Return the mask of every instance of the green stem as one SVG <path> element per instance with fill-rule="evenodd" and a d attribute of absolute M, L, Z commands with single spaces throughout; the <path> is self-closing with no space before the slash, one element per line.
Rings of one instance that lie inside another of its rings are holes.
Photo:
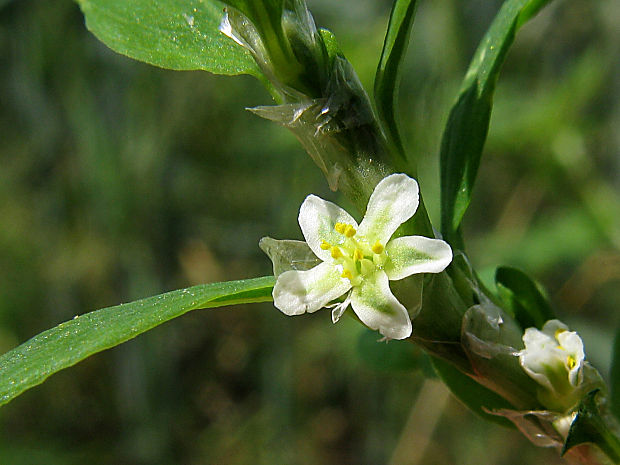
<path fill-rule="evenodd" d="M 620 463 L 620 439 L 612 432 L 610 428 L 600 415 L 590 415 L 588 420 L 592 435 L 591 442 L 596 445 L 615 463 Z"/>
<path fill-rule="evenodd" d="M 617 436 L 614 435 L 607 426 L 602 420 L 600 420 L 599 431 L 599 439 L 596 443 L 606 455 L 616 463 L 620 463 L 620 441 Z"/>

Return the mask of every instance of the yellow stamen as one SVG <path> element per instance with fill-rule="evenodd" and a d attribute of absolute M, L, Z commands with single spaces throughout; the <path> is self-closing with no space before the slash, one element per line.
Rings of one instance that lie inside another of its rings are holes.
<path fill-rule="evenodd" d="M 343 223 L 336 223 L 334 227 L 334 228 L 338 233 L 343 234 L 345 233 L 346 225 Z"/>
<path fill-rule="evenodd" d="M 353 256 L 354 260 L 358 260 L 359 261 L 363 259 L 363 252 L 359 249 L 355 249 Z"/>
<path fill-rule="evenodd" d="M 356 232 L 355 228 L 351 225 L 346 224 L 348 225 L 345 226 L 344 235 L 349 238 L 353 237 L 356 233 Z"/>
<path fill-rule="evenodd" d="M 331 255 L 333 259 L 337 259 L 342 257 L 343 255 L 342 251 L 337 247 L 332 247 L 331 250 Z"/>
<path fill-rule="evenodd" d="M 332 247 L 331 246 L 328 242 L 327 243 L 324 239 L 320 245 L 320 248 L 324 250 L 328 250 Z"/>
<path fill-rule="evenodd" d="M 353 278 L 352 274 L 350 270 L 344 270 L 341 275 L 342 278 L 346 278 L 347 279 L 352 280 Z"/>
<path fill-rule="evenodd" d="M 570 371 L 571 370 L 577 365 L 577 362 L 575 358 L 569 355 L 567 358 L 567 365 Z"/>
<path fill-rule="evenodd" d="M 380 242 L 378 239 L 372 247 L 371 246 L 372 251 L 376 254 L 380 254 L 384 251 L 384 247 Z"/>

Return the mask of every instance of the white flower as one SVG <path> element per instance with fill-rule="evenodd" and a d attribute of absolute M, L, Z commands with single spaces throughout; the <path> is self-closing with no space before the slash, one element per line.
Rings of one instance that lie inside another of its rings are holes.
<path fill-rule="evenodd" d="M 558 320 L 550 320 L 545 323 L 541 331 L 535 328 L 527 328 L 523 336 L 524 349 L 519 352 L 520 363 L 527 374 L 545 388 L 538 397 L 549 408 L 562 410 L 570 408 L 579 399 L 580 393 L 579 387 L 583 379 L 582 369 L 585 362 L 585 354 L 582 340 L 576 332 L 568 331 L 568 327 Z"/>
<path fill-rule="evenodd" d="M 308 270 L 293 269 L 279 274 L 273 292 L 275 306 L 288 316 L 314 312 L 326 306 L 332 307 L 332 321 L 336 323 L 350 304 L 361 321 L 370 328 L 377 330 L 388 339 L 403 339 L 409 337 L 412 331 L 411 319 L 405 307 L 395 298 L 390 289 L 388 280 L 399 280 L 416 273 L 438 273 L 445 269 L 452 259 L 452 250 L 445 241 L 418 236 L 407 236 L 390 239 L 399 226 L 412 217 L 418 206 L 418 183 L 404 174 L 394 174 L 383 179 L 376 187 L 370 198 L 365 217 L 359 225 L 348 213 L 336 205 L 313 195 L 308 196 L 301 206 L 298 220 L 303 234 L 310 249 L 323 262 Z M 343 296 L 344 300 L 331 305 L 327 304 Z"/>

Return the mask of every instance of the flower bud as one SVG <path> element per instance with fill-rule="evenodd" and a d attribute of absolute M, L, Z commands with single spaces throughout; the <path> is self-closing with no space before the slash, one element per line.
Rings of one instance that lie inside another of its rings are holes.
<path fill-rule="evenodd" d="M 583 369 L 585 361 L 585 354 L 582 340 L 576 332 L 568 331 L 568 327 L 558 320 L 549 320 L 540 331 L 536 328 L 527 328 L 523 336 L 524 349 L 519 352 L 519 361 L 525 372 L 541 386 L 538 397 L 545 407 L 557 411 L 565 411 L 574 406 L 582 398 L 581 385 L 583 381 Z"/>
<path fill-rule="evenodd" d="M 319 97 L 327 79 L 328 69 L 328 54 L 321 36 L 317 30 L 314 21 L 303 0 L 289 0 L 277 6 L 266 0 L 254 0 L 250 2 L 238 0 L 227 0 L 228 6 L 225 11 L 225 15 L 220 25 L 220 31 L 248 50 L 280 99 L 285 102 L 298 101 L 304 96 L 308 98 Z"/>

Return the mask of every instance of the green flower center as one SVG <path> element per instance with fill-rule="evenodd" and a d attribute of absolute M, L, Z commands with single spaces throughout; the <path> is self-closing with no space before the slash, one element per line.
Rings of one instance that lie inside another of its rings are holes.
<path fill-rule="evenodd" d="M 365 276 L 370 275 L 378 269 L 382 269 L 386 262 L 388 257 L 385 251 L 385 246 L 377 239 L 373 244 L 366 238 L 357 234 L 356 230 L 352 225 L 343 223 L 335 223 L 334 228 L 343 238 L 336 244 L 331 244 L 324 240 L 321 244 L 322 250 L 329 250 L 332 258 L 335 264 L 342 267 L 342 272 L 341 276 L 349 280 L 352 286 L 356 286 L 360 284 Z"/>

